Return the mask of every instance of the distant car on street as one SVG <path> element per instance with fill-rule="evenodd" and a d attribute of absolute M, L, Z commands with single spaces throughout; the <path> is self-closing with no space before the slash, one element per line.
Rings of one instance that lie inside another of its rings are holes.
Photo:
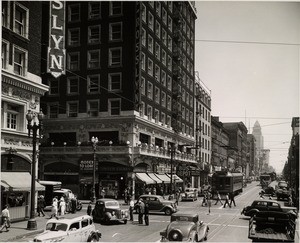
<path fill-rule="evenodd" d="M 144 194 L 146 195 L 142 195 L 138 198 L 137 202 L 141 199 L 145 202 L 143 203 L 148 203 L 150 212 L 163 212 L 167 215 L 170 215 L 176 212 L 177 212 L 177 208 L 176 204 L 172 201 L 168 200 L 165 200 L 162 196 L 158 195 L 152 195 Z M 137 204 L 136 202 L 134 209 L 136 210 L 137 208 Z"/>
<path fill-rule="evenodd" d="M 183 201 L 193 201 L 197 200 L 198 196 L 198 189 L 196 188 L 186 188 L 184 192 L 181 195 L 182 202 Z"/>
<path fill-rule="evenodd" d="M 46 227 L 43 233 L 39 234 L 33 238 L 33 242 L 98 242 L 101 237 L 101 233 L 98 232 L 95 228 L 92 217 L 87 215 L 82 216 L 71 219 L 51 219 L 46 223 Z"/>
<path fill-rule="evenodd" d="M 199 220 L 199 215 L 194 213 L 190 214 L 188 213 L 176 213 L 171 216 L 171 221 L 165 230 L 160 232 L 162 242 L 169 241 L 188 241 L 197 242 L 205 240 L 207 240 L 209 229 L 208 225 Z"/>
<path fill-rule="evenodd" d="M 122 222 L 127 225 L 128 216 L 129 218 L 128 210 L 125 210 L 121 209 L 118 201 L 113 199 L 98 199 L 92 212 L 92 215 L 95 222 L 107 223 L 114 222 Z"/>
<path fill-rule="evenodd" d="M 267 211 L 284 212 L 291 214 L 291 217 L 296 218 L 297 218 L 297 208 L 295 207 L 289 207 L 281 206 L 277 201 L 273 200 L 268 200 L 262 199 L 260 200 L 254 200 L 252 204 L 249 206 L 244 207 L 241 213 L 247 216 L 253 217 L 257 212 L 263 211 Z"/>

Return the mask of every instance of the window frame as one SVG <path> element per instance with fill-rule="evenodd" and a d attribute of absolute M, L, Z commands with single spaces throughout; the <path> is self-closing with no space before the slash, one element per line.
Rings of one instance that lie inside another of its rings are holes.
<path fill-rule="evenodd" d="M 80 52 L 69 52 L 67 55 L 67 64 L 68 70 L 73 71 L 79 70 L 80 66 Z M 71 57 L 75 57 L 75 56 L 79 57 L 77 59 L 77 68 L 70 68 L 74 65 L 71 62 Z"/>
<path fill-rule="evenodd" d="M 27 39 L 28 39 L 29 35 L 29 9 L 24 6 L 18 2 L 12 2 L 14 3 L 13 8 L 13 32 Z M 23 25 L 23 33 L 18 33 L 16 30 L 16 9 L 17 7 L 22 9 L 23 13 L 24 11 L 26 15 L 25 18 L 24 23 L 22 23 Z"/>
<path fill-rule="evenodd" d="M 79 46 L 80 44 L 80 32 L 81 34 L 80 28 L 69 28 L 68 31 L 68 46 Z M 78 41 L 76 42 L 72 41 L 72 31 L 78 31 Z"/>
<path fill-rule="evenodd" d="M 92 50 L 88 50 L 87 53 L 87 68 L 90 69 L 97 69 L 101 68 L 101 54 L 100 49 L 94 49 Z M 94 53 L 98 53 L 98 61 L 92 61 L 95 59 L 91 59 L 91 54 L 96 54 Z M 90 65 L 94 63 L 98 63 L 98 66 L 91 66 L 93 65 Z"/>
<path fill-rule="evenodd" d="M 79 22 L 81 17 L 81 8 L 80 3 L 76 3 L 72 2 L 74 3 L 68 5 L 68 22 Z M 72 13 L 71 13 L 72 11 L 72 7 L 77 7 L 78 5 L 79 10 L 78 14 L 78 18 L 74 20 L 72 20 Z"/>
<path fill-rule="evenodd" d="M 102 5 L 101 7 L 101 2 L 89 2 L 88 9 L 88 18 L 89 20 L 100 19 L 101 17 L 101 9 Z M 97 17 L 92 17 L 91 14 L 91 10 L 92 12 L 91 6 L 92 4 L 97 5 L 95 4 L 99 4 L 99 13 L 98 18 L 96 14 L 95 16 Z"/>
<path fill-rule="evenodd" d="M 109 67 L 121 67 L 122 65 L 122 47 L 112 47 L 114 48 L 109 48 Z M 118 50 L 120 51 L 120 55 L 119 60 L 121 60 L 117 63 L 112 63 L 112 57 L 113 59 L 112 52 L 113 51 L 115 51 Z"/>
<path fill-rule="evenodd" d="M 122 72 L 117 72 L 115 73 L 109 73 L 108 76 L 108 82 L 109 80 L 108 86 L 108 90 L 110 91 L 114 91 L 114 92 L 123 90 L 122 89 Z M 113 84 L 112 81 L 112 77 L 115 76 L 119 76 L 119 80 L 118 85 L 119 83 L 119 88 L 115 89 L 112 88 Z"/>
<path fill-rule="evenodd" d="M 2 69 L 6 70 L 8 69 L 9 61 L 9 51 L 10 47 L 9 42 L 3 39 L 2 40 L 2 44 L 1 55 L 2 65 Z M 3 45 L 5 45 L 5 49 L 4 50 Z"/>
<path fill-rule="evenodd" d="M 99 100 L 94 99 L 92 100 L 87 100 L 87 113 L 89 117 L 98 117 L 99 113 L 99 108 L 100 108 L 99 104 Z M 97 109 L 95 110 L 93 109 L 92 111 L 91 107 L 91 103 L 97 103 Z M 94 111 L 97 114 L 95 115 L 90 115 L 93 114 Z"/>
<path fill-rule="evenodd" d="M 109 3 L 109 16 L 119 16 L 123 15 L 123 2 L 119 1 L 114 2 L 112 1 L 110 2 Z M 113 12 L 114 8 L 113 9 L 113 4 L 118 4 L 116 3 L 120 3 L 120 13 L 115 13 Z"/>
<path fill-rule="evenodd" d="M 100 93 L 100 85 L 101 79 L 100 74 L 89 74 L 91 75 L 87 75 L 87 92 L 90 94 Z M 97 82 L 99 83 L 95 84 L 92 85 L 97 86 L 97 90 L 94 91 L 94 87 L 92 91 L 91 90 L 91 78 L 94 78 L 92 77 L 97 77 Z"/>
<path fill-rule="evenodd" d="M 116 41 L 122 41 L 123 39 L 123 23 L 121 22 L 112 22 L 114 23 L 109 23 L 109 41 L 113 42 Z M 113 37 L 113 26 L 120 26 L 120 37 L 115 39 Z"/>
<path fill-rule="evenodd" d="M 112 116 L 119 116 L 121 113 L 121 99 L 119 98 L 111 98 L 113 99 L 108 99 L 108 107 L 109 115 Z M 111 107 L 112 102 L 116 102 L 117 101 L 119 102 L 119 106 L 118 109 L 119 110 L 118 114 L 112 114 L 112 105 Z"/>
<path fill-rule="evenodd" d="M 97 44 L 101 43 L 101 25 L 90 25 L 92 26 L 88 26 L 88 44 Z M 99 30 L 98 34 L 98 38 L 91 38 L 92 36 L 92 29 L 96 29 L 94 30 L 98 29 Z"/>
<path fill-rule="evenodd" d="M 77 76 L 70 76 L 68 77 L 67 78 L 67 94 L 70 95 L 79 94 L 79 77 Z M 75 92 L 71 92 L 72 87 L 73 87 L 75 86 L 77 90 Z M 77 82 L 76 83 L 76 85 L 71 83 L 73 81 Z"/>
<path fill-rule="evenodd" d="M 67 117 L 78 117 L 79 109 L 79 105 L 78 107 L 79 102 L 77 101 L 68 101 L 67 104 Z M 70 115 L 71 113 L 69 112 L 71 112 L 70 105 L 73 105 L 76 104 L 77 110 L 77 111 L 72 113 L 73 114 L 73 113 L 77 115 Z"/>
<path fill-rule="evenodd" d="M 47 105 L 47 109 L 48 113 L 47 111 L 48 117 L 49 119 L 56 118 L 58 118 L 59 112 L 59 103 L 57 102 L 50 102 L 52 103 L 48 103 Z M 50 108 L 56 108 L 56 112 L 52 112 L 54 111 Z M 52 115 L 55 114 L 54 116 Z"/>
<path fill-rule="evenodd" d="M 25 77 L 27 76 L 28 62 L 28 51 L 18 46 L 13 44 L 13 52 L 12 56 L 13 72 L 14 74 L 20 76 Z M 15 55 L 16 51 L 14 50 L 18 49 L 18 52 L 22 52 L 24 55 L 24 61 L 23 59 L 24 65 L 20 64 L 22 65 L 22 73 L 20 74 L 15 72 Z"/>

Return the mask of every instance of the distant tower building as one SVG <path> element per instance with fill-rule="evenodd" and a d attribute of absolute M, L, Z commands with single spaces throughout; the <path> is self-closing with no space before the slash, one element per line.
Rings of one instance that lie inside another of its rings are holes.
<path fill-rule="evenodd" d="M 261 127 L 258 121 L 256 121 L 253 128 L 252 135 L 255 137 L 256 141 L 257 153 L 258 163 L 259 161 L 258 171 L 262 171 L 261 170 L 263 166 L 264 157 L 263 154 L 264 142 L 262 134 Z"/>

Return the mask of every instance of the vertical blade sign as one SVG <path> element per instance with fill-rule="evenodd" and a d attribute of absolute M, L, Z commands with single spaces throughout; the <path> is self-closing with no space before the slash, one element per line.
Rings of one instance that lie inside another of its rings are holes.
<path fill-rule="evenodd" d="M 65 64 L 66 60 L 65 49 L 65 33 L 64 35 L 65 27 L 65 2 L 59 1 L 50 1 L 50 23 L 49 36 L 48 59 L 47 72 L 52 74 L 56 78 L 65 73 Z"/>

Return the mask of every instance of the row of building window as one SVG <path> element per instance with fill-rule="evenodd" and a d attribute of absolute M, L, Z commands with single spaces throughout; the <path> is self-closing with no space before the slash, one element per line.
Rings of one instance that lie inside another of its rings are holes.
<path fill-rule="evenodd" d="M 76 22 L 80 21 L 81 18 L 81 14 L 80 3 L 73 4 L 72 2 L 72 4 L 68 4 L 68 9 L 67 7 L 68 12 L 67 17 L 68 15 L 68 22 Z M 101 2 L 97 1 L 98 2 L 89 2 L 88 9 L 88 18 L 91 20 L 97 19 L 101 18 Z M 109 16 L 121 16 L 123 13 L 123 2 L 115 1 L 117 2 L 109 2 Z"/>
<path fill-rule="evenodd" d="M 122 90 L 122 73 L 118 72 L 119 73 L 109 73 L 108 76 L 108 90 L 113 92 L 117 92 Z M 92 75 L 88 75 L 87 78 L 87 92 L 90 93 L 99 93 L 100 91 L 100 74 L 96 74 Z M 79 83 L 80 81 L 79 76 L 72 76 L 67 78 L 67 93 L 70 94 L 79 94 L 79 87 L 80 89 Z M 59 87 L 59 83 L 60 81 L 56 79 L 52 79 L 49 83 L 50 88 L 49 89 L 49 94 L 52 95 L 58 95 L 60 94 Z"/>
<path fill-rule="evenodd" d="M 123 40 L 123 26 L 122 22 L 116 22 L 114 23 L 110 23 L 109 26 L 109 33 L 108 38 L 109 36 L 109 41 L 114 42 Z M 87 39 L 89 44 L 100 44 L 101 42 L 101 25 L 95 25 L 91 26 L 88 26 L 88 34 Z M 79 46 L 81 43 L 80 36 L 81 36 L 80 32 L 80 28 L 69 28 L 68 31 L 68 38 L 67 36 L 68 43 L 67 41 L 69 47 L 75 46 Z"/>
<path fill-rule="evenodd" d="M 28 51 L 16 45 L 12 45 L 12 63 L 13 73 L 17 75 L 24 76 L 26 76 L 27 72 L 28 58 Z M 10 50 L 9 48 L 10 46 L 8 41 L 2 39 L 2 48 L 1 57 L 2 65 L 2 69 L 9 69 L 9 62 Z"/>

